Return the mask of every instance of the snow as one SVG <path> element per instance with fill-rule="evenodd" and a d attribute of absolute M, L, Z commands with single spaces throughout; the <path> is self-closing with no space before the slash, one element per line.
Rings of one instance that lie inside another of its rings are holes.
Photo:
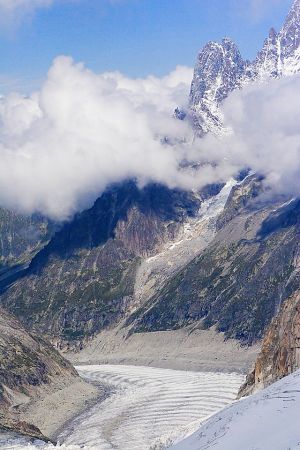
<path fill-rule="evenodd" d="M 223 211 L 232 189 L 238 183 L 232 177 L 222 189 L 219 194 L 208 199 L 202 203 L 197 215 L 195 218 L 189 217 L 182 227 L 175 239 L 166 243 L 157 254 L 146 259 L 140 265 L 136 279 L 135 289 L 136 307 L 140 306 L 142 300 L 144 301 L 154 293 L 151 287 L 155 286 L 155 290 L 165 282 L 169 278 L 176 273 L 187 264 L 205 248 L 211 243 L 216 233 L 215 227 L 217 218 Z"/>
<path fill-rule="evenodd" d="M 253 62 L 243 61 L 238 49 L 233 43 L 228 47 L 225 40 L 220 44 L 211 42 L 203 48 L 198 57 L 195 69 L 190 98 L 190 107 L 192 115 L 195 119 L 195 124 L 200 134 L 210 132 L 219 137 L 233 133 L 229 128 L 225 128 L 223 121 L 223 115 L 220 106 L 225 98 L 232 92 L 253 83 L 268 83 L 271 79 L 289 76 L 300 73 L 300 2 L 296 0 L 292 7 L 285 23 L 279 33 L 275 35 L 271 34 Z"/>
<path fill-rule="evenodd" d="M 95 406 L 71 423 L 59 438 L 62 449 L 71 450 L 82 448 L 90 450 L 156 450 L 164 448 L 180 436 L 185 436 L 195 431 L 205 419 L 234 401 L 240 385 L 244 379 L 243 375 L 218 373 L 204 373 L 131 366 L 98 365 L 76 367 L 83 378 L 107 384 L 112 388 L 112 394 L 103 402 Z M 6 436 L 4 441 L 0 439 L 0 448 L 4 450 L 31 450 L 41 448 L 49 450 L 55 447 L 41 443 L 29 444 L 24 440 Z"/>
<path fill-rule="evenodd" d="M 285 76 L 294 75 L 298 73 L 300 73 L 300 48 L 297 48 L 293 56 L 286 58 L 282 71 L 283 75 Z"/>
<path fill-rule="evenodd" d="M 194 434 L 176 445 L 169 447 L 173 450 L 286 450 L 300 449 L 299 415 L 300 407 L 300 370 L 283 379 L 257 394 L 242 400 L 212 417 Z"/>

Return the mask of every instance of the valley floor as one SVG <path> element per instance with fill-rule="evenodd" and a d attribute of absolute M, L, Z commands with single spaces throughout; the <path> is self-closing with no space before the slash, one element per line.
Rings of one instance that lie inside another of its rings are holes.
<path fill-rule="evenodd" d="M 174 331 L 168 331 L 134 334 L 127 337 L 126 330 L 122 329 L 103 332 L 90 342 L 85 349 L 78 353 L 69 353 L 65 355 L 73 364 L 122 364 L 142 366 L 148 366 L 178 370 L 224 372 L 236 372 L 246 374 L 252 366 L 260 349 L 260 345 L 249 347 L 241 346 L 239 342 L 231 339 L 226 341 L 223 334 L 216 332 L 213 328 L 209 330 L 202 330 L 197 324 L 193 326 Z"/>
<path fill-rule="evenodd" d="M 208 417 L 234 401 L 239 387 L 245 376 L 234 374 L 181 371 L 145 367 L 105 365 L 103 366 L 87 366 L 79 368 L 81 376 L 89 381 L 96 381 L 108 386 L 112 389 L 110 396 L 103 401 L 98 403 L 71 423 L 59 437 L 62 447 L 69 450 L 83 448 L 90 450 L 155 450 L 162 449 L 174 439 L 192 432 L 198 428 L 200 423 Z M 18 450 L 39 448 L 38 443 L 27 447 L 28 443 L 14 439 L 0 442 L 0 447 L 4 450 Z M 39 444 L 45 449 L 54 448 L 49 445 Z"/>
<path fill-rule="evenodd" d="M 35 424 L 42 432 L 46 436 L 55 441 L 60 431 L 71 421 L 77 416 L 90 407 L 96 402 L 100 402 L 106 397 L 106 391 L 104 387 L 91 384 L 78 379 L 69 386 L 62 389 L 57 386 L 57 391 L 43 395 L 41 399 L 33 402 L 27 407 L 24 413 L 23 418 L 29 423 Z"/>
<path fill-rule="evenodd" d="M 80 352 L 69 352 L 66 356 L 76 365 L 82 378 L 90 383 L 77 382 L 68 389 L 60 390 L 31 405 L 27 412 L 26 420 L 37 425 L 47 437 L 57 438 L 59 430 L 64 430 L 58 438 L 67 449 L 76 449 L 85 444 L 87 449 L 108 450 L 159 450 L 179 436 L 183 437 L 196 430 L 204 419 L 233 402 L 246 374 L 253 363 L 259 350 L 259 345 L 249 348 L 241 346 L 236 340 L 224 340 L 224 336 L 213 329 L 203 331 L 199 325 L 180 330 L 130 335 L 123 329 L 109 331 L 101 333 Z M 21 441 L 12 440 L 12 446 L 8 441 L 4 444 L 0 437 L 0 447 L 4 449 L 29 449 Z"/>

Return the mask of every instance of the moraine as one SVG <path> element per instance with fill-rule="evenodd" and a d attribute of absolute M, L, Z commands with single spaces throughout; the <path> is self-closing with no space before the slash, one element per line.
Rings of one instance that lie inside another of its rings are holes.
<path fill-rule="evenodd" d="M 82 377 L 90 381 L 103 383 L 109 386 L 112 394 L 103 402 L 96 405 L 72 422 L 59 437 L 61 447 L 70 450 L 82 448 L 89 450 L 157 450 L 196 430 L 203 420 L 232 403 L 244 378 L 241 374 L 204 373 L 131 366 L 97 365 L 93 366 L 82 366 L 77 368 Z M 34 444 L 14 439 L 0 441 L 1 449 L 19 450 L 41 448 L 49 450 L 55 447 L 39 443 Z"/>

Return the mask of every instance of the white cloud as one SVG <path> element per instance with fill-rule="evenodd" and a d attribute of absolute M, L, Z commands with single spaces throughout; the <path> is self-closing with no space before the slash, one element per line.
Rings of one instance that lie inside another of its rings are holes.
<path fill-rule="evenodd" d="M 13 35 L 21 24 L 25 21 L 32 18 L 38 9 L 46 8 L 49 7 L 55 3 L 60 1 L 61 2 L 66 0 L 0 0 L 0 30 L 3 32 L 8 33 L 8 35 Z"/>
<path fill-rule="evenodd" d="M 150 77 L 143 79 L 131 80 L 118 73 L 109 73 L 98 75 L 88 70 L 81 64 L 75 64 L 69 57 L 59 57 L 55 61 L 41 90 L 27 98 L 17 94 L 12 94 L 0 100 L 0 204 L 29 212 L 40 211 L 55 218 L 65 218 L 96 198 L 110 183 L 135 176 L 141 184 L 151 180 L 166 183 L 170 186 L 192 187 L 195 181 L 188 173 L 178 168 L 185 146 L 179 145 L 171 146 L 161 143 L 161 137 L 166 135 L 175 140 L 190 133 L 187 125 L 172 118 L 172 112 L 176 106 L 186 101 L 192 74 L 191 69 L 179 67 L 169 75 L 161 79 Z"/>
<path fill-rule="evenodd" d="M 0 8 L 4 10 L 5 11 L 13 11 L 18 9 L 19 8 L 32 8 L 49 6 L 53 1 L 54 0 L 0 0 Z"/>
<path fill-rule="evenodd" d="M 299 196 L 300 188 L 300 75 L 277 80 L 273 80 L 268 84 L 257 84 L 233 93 L 224 104 L 223 110 L 228 126 L 233 129 L 233 134 L 222 140 L 217 140 L 212 137 L 208 137 L 202 142 L 197 143 L 197 150 L 203 160 L 208 160 L 214 162 L 216 166 L 215 173 L 226 179 L 230 175 L 243 168 L 249 167 L 266 177 L 266 183 L 272 188 L 272 192 L 283 193 Z"/>
<path fill-rule="evenodd" d="M 56 219 L 66 219 L 76 211 L 90 205 L 104 189 L 112 183 L 135 177 L 141 185 L 150 181 L 165 183 L 170 187 L 199 188 L 208 183 L 226 181 L 240 170 L 248 166 L 265 176 L 273 191 L 293 195 L 300 195 L 300 75 L 270 82 L 266 84 L 253 85 L 232 94 L 224 104 L 223 109 L 227 124 L 234 130 L 232 135 L 221 140 L 210 136 L 193 142 L 188 124 L 172 118 L 172 112 L 177 105 L 182 105 L 187 101 L 192 72 L 189 68 L 179 67 L 169 75 L 160 79 L 152 76 L 145 79 L 130 80 L 119 73 L 96 74 L 66 57 L 59 57 L 54 62 L 40 91 L 26 98 L 18 94 L 12 94 L 0 100 L 0 205 L 28 212 L 39 211 Z M 178 167 L 184 158 L 202 163 L 197 171 Z M 174 145 L 168 145 L 161 139 L 167 135 Z"/>
<path fill-rule="evenodd" d="M 0 0 L 0 9 L 1 19 L 2 23 L 9 27 L 13 23 L 17 23 L 21 20 L 28 14 L 33 13 L 36 9 L 48 7 L 54 3 L 54 0 Z"/>
<path fill-rule="evenodd" d="M 287 7 L 287 11 L 293 0 L 237 0 L 233 0 L 232 4 L 235 10 L 239 11 L 239 13 L 256 22 L 260 21 L 264 18 L 273 10 L 284 3 Z"/>
<path fill-rule="evenodd" d="M 275 7 L 283 1 L 281 0 L 249 0 L 250 11 L 252 15 L 256 18 L 260 18 L 266 14 L 271 8 Z"/>

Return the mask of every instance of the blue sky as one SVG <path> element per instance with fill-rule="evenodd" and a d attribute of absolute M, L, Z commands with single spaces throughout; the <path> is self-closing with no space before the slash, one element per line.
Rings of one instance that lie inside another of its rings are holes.
<path fill-rule="evenodd" d="M 159 76 L 170 72 L 177 64 L 193 66 L 198 50 L 209 40 L 219 40 L 224 36 L 230 36 L 237 42 L 244 57 L 253 58 L 260 47 L 271 25 L 279 29 L 292 2 L 290 0 L 114 0 L 56 0 L 50 7 L 37 9 L 29 18 L 26 14 L 18 25 L 10 22 L 9 26 L 2 20 L 0 38 L 0 90 L 5 91 L 19 87 L 26 91 L 37 84 L 45 75 L 53 59 L 60 54 L 70 55 L 77 61 L 83 61 L 90 68 L 98 72 L 118 70 L 131 77 L 142 77 L 152 73 Z M 257 6 L 256 10 L 250 6 L 251 2 Z"/>

